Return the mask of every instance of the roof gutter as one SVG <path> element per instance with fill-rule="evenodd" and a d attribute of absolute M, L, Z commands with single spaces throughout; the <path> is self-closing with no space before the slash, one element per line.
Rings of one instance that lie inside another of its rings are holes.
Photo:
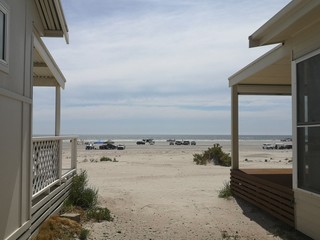
<path fill-rule="evenodd" d="M 54 1 L 56 8 L 60 23 L 61 23 L 61 26 L 66 43 L 69 44 L 69 39 L 68 28 L 65 18 L 61 3 L 61 1 L 59 0 L 54 0 Z"/>

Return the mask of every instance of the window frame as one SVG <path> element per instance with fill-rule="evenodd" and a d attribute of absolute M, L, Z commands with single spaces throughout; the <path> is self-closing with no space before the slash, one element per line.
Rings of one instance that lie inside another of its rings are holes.
<path fill-rule="evenodd" d="M 0 57 L 0 70 L 6 73 L 10 72 L 9 71 L 9 31 L 9 24 L 10 20 L 9 15 L 10 17 L 9 11 L 9 7 L 4 2 L 0 1 L 0 11 L 4 14 L 5 18 L 4 28 L 4 39 L 3 37 L 4 45 L 4 59 L 1 59 Z"/>
<path fill-rule="evenodd" d="M 301 168 L 301 161 L 305 161 L 305 159 L 299 159 L 301 155 L 300 154 L 301 149 L 300 146 L 301 139 L 298 139 L 298 137 L 302 137 L 298 134 L 302 129 L 311 128 L 320 128 L 320 122 L 299 122 L 299 118 L 298 115 L 300 110 L 299 107 L 299 94 L 298 84 L 299 86 L 298 79 L 298 64 L 309 59 L 318 55 L 320 55 L 320 48 L 313 51 L 297 59 L 293 60 L 293 69 L 292 76 L 295 80 L 293 86 L 293 91 L 294 95 L 293 102 L 293 108 L 295 119 L 293 122 L 296 147 L 295 146 L 294 154 L 296 161 L 293 166 L 297 169 L 294 172 L 294 176 L 295 180 L 294 187 L 303 191 L 305 191 L 316 195 L 320 194 L 319 190 L 314 190 L 307 186 L 300 185 L 305 183 L 300 181 L 301 171 L 304 171 Z"/>

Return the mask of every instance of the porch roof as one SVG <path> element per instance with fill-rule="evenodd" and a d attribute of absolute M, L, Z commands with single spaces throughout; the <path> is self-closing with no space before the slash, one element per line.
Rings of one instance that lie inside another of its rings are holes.
<path fill-rule="evenodd" d="M 44 30 L 43 36 L 50 37 L 64 37 L 67 43 L 69 43 L 68 27 L 65 18 L 62 6 L 60 0 L 35 0 L 35 3 L 40 16 L 40 17 Z"/>
<path fill-rule="evenodd" d="M 38 37 L 34 35 L 34 46 L 33 69 L 33 86 L 59 86 L 64 89 L 66 80 L 64 76 L 56 63 L 48 50 L 42 40 Z"/>
<path fill-rule="evenodd" d="M 320 12 L 320 1 L 308 0 L 293 0 L 286 6 L 263 25 L 250 36 L 249 37 L 249 47 L 254 47 L 278 43 L 283 43 L 290 38 L 300 32 L 316 23 L 320 20 L 319 16 Z"/>
<path fill-rule="evenodd" d="M 281 94 L 280 88 L 281 89 L 290 89 L 291 83 L 291 56 L 290 52 L 287 47 L 283 45 L 279 45 L 274 48 L 242 69 L 230 77 L 229 78 L 229 86 L 238 85 L 243 85 L 242 89 L 246 88 L 255 87 L 257 89 L 265 86 L 266 88 L 271 87 L 278 90 L 279 94 Z M 289 94 L 288 90 L 285 90 L 284 94 Z"/>
<path fill-rule="evenodd" d="M 239 85 L 238 94 L 278 94 L 291 95 L 291 58 L 290 41 L 287 41 L 294 35 L 320 21 L 320 1 L 304 0 L 294 0 L 285 7 L 250 36 L 249 37 L 249 47 L 254 47 L 274 44 L 278 44 L 277 46 L 239 71 L 233 75 L 229 77 L 229 86 Z"/>

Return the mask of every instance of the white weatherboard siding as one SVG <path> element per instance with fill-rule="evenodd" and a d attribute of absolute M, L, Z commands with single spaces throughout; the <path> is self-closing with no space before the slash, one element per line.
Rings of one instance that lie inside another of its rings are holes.
<path fill-rule="evenodd" d="M 319 203 L 320 199 L 319 195 L 313 194 L 309 192 L 297 189 L 295 191 L 295 205 L 296 225 L 299 230 L 306 233 L 310 236 L 315 239 L 320 239 L 320 207 Z"/>
<path fill-rule="evenodd" d="M 11 236 L 10 239 L 14 239 L 26 229 L 21 228 L 30 218 L 31 201 L 30 176 L 30 165 L 28 164 L 31 160 L 31 126 L 32 104 L 32 36 L 32 23 L 31 8 L 32 0 L 27 0 L 23 1 L 19 0 L 15 0 L 5 1 L 1 0 L 0 2 L 8 6 L 9 12 L 9 39 L 10 43 L 8 51 L 10 56 L 9 61 L 9 69 L 8 73 L 0 71 L 0 159 L 1 163 L 0 174 L 0 187 L 1 191 L 0 206 L 0 239 L 5 239 Z"/>

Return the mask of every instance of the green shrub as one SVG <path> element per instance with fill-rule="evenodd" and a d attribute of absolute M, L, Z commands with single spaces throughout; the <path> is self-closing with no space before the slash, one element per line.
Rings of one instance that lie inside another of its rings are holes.
<path fill-rule="evenodd" d="M 230 183 L 231 182 L 228 181 L 224 182 L 224 184 L 223 189 L 222 187 L 219 191 L 219 198 L 225 198 L 227 199 L 231 197 L 232 195 L 232 193 Z"/>
<path fill-rule="evenodd" d="M 111 158 L 107 157 L 102 157 L 101 156 L 100 161 L 108 161 L 112 162 L 113 160 Z"/>
<path fill-rule="evenodd" d="M 201 154 L 195 154 L 193 155 L 194 157 L 193 161 L 196 162 L 197 165 L 207 165 L 207 164 L 212 162 L 216 165 L 227 166 L 231 166 L 231 158 L 228 153 L 223 152 L 222 148 L 223 147 L 218 144 L 214 144 L 213 147 L 209 148 Z"/>
<path fill-rule="evenodd" d="M 109 221 L 113 221 L 113 219 L 110 212 L 108 208 L 95 207 L 87 210 L 87 218 L 92 219 L 93 219 L 99 222 L 104 220 Z"/>
<path fill-rule="evenodd" d="M 69 197 L 66 202 L 68 202 L 66 204 L 72 205 L 80 207 L 84 209 L 87 209 L 96 206 L 98 197 L 98 190 L 96 189 L 91 188 L 87 187 L 88 180 L 87 179 L 87 175 L 86 171 L 81 171 L 80 174 L 76 175 L 73 179 Z"/>
<path fill-rule="evenodd" d="M 79 239 L 82 240 L 87 240 L 89 234 L 89 230 L 82 228 L 79 235 Z"/>

